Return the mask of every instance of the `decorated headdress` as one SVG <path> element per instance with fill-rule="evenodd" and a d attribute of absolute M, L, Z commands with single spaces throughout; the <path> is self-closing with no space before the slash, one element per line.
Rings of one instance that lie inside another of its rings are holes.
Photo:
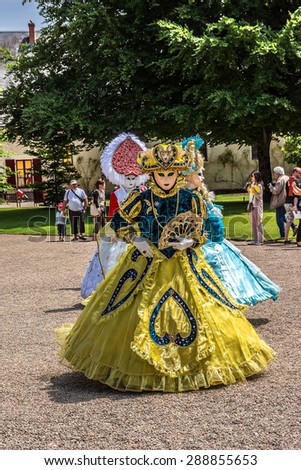
<path fill-rule="evenodd" d="M 199 150 L 204 143 L 204 140 L 199 136 L 194 136 L 186 139 L 182 142 L 182 146 L 186 151 L 189 157 L 189 163 L 188 168 L 181 173 L 185 178 L 188 186 L 187 187 L 191 189 L 199 188 L 205 198 L 208 198 L 209 196 L 208 190 L 204 182 L 203 169 L 204 171 L 204 160 L 202 155 Z"/>
<path fill-rule="evenodd" d="M 141 151 L 138 156 L 137 161 L 141 168 L 144 173 L 149 173 L 160 170 L 162 171 L 171 170 L 175 170 L 182 171 L 188 168 L 189 161 L 189 157 L 185 150 L 180 147 L 173 144 L 158 144 L 152 148 L 145 151 Z"/>
<path fill-rule="evenodd" d="M 100 158 L 101 168 L 104 174 L 110 182 L 116 185 L 123 185 L 126 181 L 126 176 L 133 175 L 137 178 L 137 186 L 143 184 L 147 181 L 148 176 L 143 174 L 137 162 L 138 153 L 147 149 L 145 145 L 136 135 L 129 133 L 121 133 L 106 146 Z"/>
<path fill-rule="evenodd" d="M 189 162 L 188 169 L 181 174 L 185 175 L 185 176 L 193 173 L 198 172 L 203 170 L 203 159 L 199 151 L 199 150 L 204 143 L 204 140 L 198 136 L 193 136 L 195 137 L 190 137 L 186 139 L 182 142 L 182 146 L 187 152 L 189 156 Z"/>
<path fill-rule="evenodd" d="M 194 141 L 196 149 L 199 150 L 202 146 L 204 144 L 204 140 L 199 136 L 198 135 L 196 136 L 190 137 L 184 140 L 181 145 L 182 145 L 183 148 L 187 148 L 189 142 Z"/>

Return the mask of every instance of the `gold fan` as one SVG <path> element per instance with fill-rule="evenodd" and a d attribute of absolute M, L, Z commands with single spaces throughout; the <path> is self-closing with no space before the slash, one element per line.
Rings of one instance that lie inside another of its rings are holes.
<path fill-rule="evenodd" d="M 202 242 L 201 229 L 202 231 L 203 219 L 199 215 L 189 211 L 178 215 L 170 220 L 163 229 L 158 245 L 158 249 L 163 249 L 169 246 L 170 242 L 178 241 L 178 237 L 187 238 L 193 238 L 194 240 Z"/>

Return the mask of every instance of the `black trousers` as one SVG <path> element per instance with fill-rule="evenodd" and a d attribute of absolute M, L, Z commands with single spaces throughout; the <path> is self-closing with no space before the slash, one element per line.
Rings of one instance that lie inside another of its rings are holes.
<path fill-rule="evenodd" d="M 69 209 L 69 213 L 71 229 L 71 233 L 75 236 L 79 235 L 77 234 L 79 233 L 83 234 L 85 232 L 84 217 L 84 212 L 82 211 L 73 211 Z"/>

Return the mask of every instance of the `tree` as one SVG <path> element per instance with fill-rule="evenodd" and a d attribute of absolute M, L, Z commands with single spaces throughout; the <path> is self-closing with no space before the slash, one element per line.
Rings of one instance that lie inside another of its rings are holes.
<path fill-rule="evenodd" d="M 4 165 L 0 165 L 0 201 L 4 199 L 1 197 L 3 197 L 7 190 L 12 189 L 12 187 L 8 182 L 9 177 L 14 173 L 8 166 Z M 2 131 L 0 131 L 0 158 L 9 158 L 11 153 L 7 152 L 9 151 L 3 150 L 3 143 L 6 140 L 4 136 Z"/>
<path fill-rule="evenodd" d="M 39 158 L 41 163 L 41 168 L 33 167 L 33 173 L 46 177 L 41 182 L 30 185 L 34 190 L 46 192 L 45 203 L 49 205 L 54 205 L 61 201 L 65 192 L 64 185 L 74 178 L 80 177 L 72 162 L 72 155 L 76 154 L 81 146 L 73 143 L 68 131 L 67 120 L 68 105 L 63 109 L 63 104 L 56 91 L 46 90 L 42 92 L 37 91 L 33 92 L 30 86 L 30 80 L 34 80 L 35 70 L 27 67 L 35 55 L 30 47 L 24 46 L 20 56 L 13 58 L 8 51 L 4 51 L 9 73 L 13 80 L 3 92 L 3 102 L 7 102 L 2 109 L 4 114 L 11 111 L 11 115 L 7 115 L 4 122 L 8 119 L 11 121 L 2 132 L 4 140 L 16 140 L 30 149 L 26 152 L 32 156 Z M 72 115 L 70 121 L 74 120 Z"/>
<path fill-rule="evenodd" d="M 12 81 L 4 95 L 3 110 L 9 117 L 7 124 L 7 134 L 11 139 L 20 136 L 23 143 L 35 141 L 47 142 L 59 134 L 64 137 L 66 144 L 76 140 L 85 145 L 101 145 L 120 132 L 130 130 L 145 140 L 153 138 L 178 140 L 198 132 L 210 143 L 238 143 L 259 146 L 259 168 L 267 182 L 270 178 L 269 145 L 273 135 L 291 132 L 300 127 L 301 112 L 300 99 L 300 10 L 298 0 L 241 0 L 174 1 L 140 0 L 106 0 L 79 0 L 75 2 L 64 0 L 38 0 L 41 12 L 49 22 L 35 46 L 20 56 L 11 70 Z"/>
<path fill-rule="evenodd" d="M 40 175 L 45 177 L 41 182 L 32 185 L 33 189 L 40 191 L 44 191 L 46 193 L 45 202 L 46 205 L 55 205 L 62 200 L 65 192 L 64 186 L 67 182 L 69 184 L 70 180 L 80 177 L 80 175 L 75 168 L 72 161 L 72 153 L 76 150 L 71 146 L 67 147 L 58 142 L 55 145 L 53 142 L 48 144 L 44 143 L 40 145 L 35 144 L 27 153 L 32 156 L 38 157 L 41 162 L 41 169 L 39 171 Z"/>
<path fill-rule="evenodd" d="M 195 130 L 202 129 L 212 143 L 234 143 L 258 146 L 259 168 L 266 182 L 271 181 L 270 153 L 270 145 L 273 135 L 282 135 L 288 132 L 297 132 L 301 125 L 301 7 L 291 14 L 286 23 L 281 27 L 273 29 L 271 25 L 262 23 L 251 24 L 245 21 L 223 16 L 217 22 L 209 24 L 201 36 L 197 36 L 187 27 L 165 21 L 160 21 L 163 36 L 168 41 L 170 56 L 162 61 L 162 68 L 172 74 L 179 74 L 183 86 L 182 102 L 178 102 L 174 108 L 169 110 L 170 116 L 182 116 L 183 127 L 193 126 Z"/>
<path fill-rule="evenodd" d="M 166 108 L 172 101 L 172 95 L 178 92 L 178 84 L 165 83 L 156 73 L 156 61 L 164 49 L 164 43 L 157 38 L 159 28 L 156 23 L 158 19 L 167 17 L 174 18 L 173 10 L 180 5 L 178 1 L 163 2 L 162 6 L 155 0 L 136 0 L 123 2 L 122 8 L 118 0 L 102 2 L 98 0 L 80 1 L 51 1 L 39 0 L 41 12 L 48 20 L 50 26 L 44 29 L 35 46 L 25 49 L 11 68 L 10 76 L 13 80 L 5 91 L 3 104 L 4 110 L 9 117 L 7 123 L 7 134 L 12 140 L 19 135 L 25 145 L 33 139 L 48 139 L 59 131 L 64 133 L 67 139 L 77 140 L 89 145 L 102 144 L 123 130 L 130 130 L 146 137 L 163 133 L 169 137 L 170 123 L 161 118 Z"/>

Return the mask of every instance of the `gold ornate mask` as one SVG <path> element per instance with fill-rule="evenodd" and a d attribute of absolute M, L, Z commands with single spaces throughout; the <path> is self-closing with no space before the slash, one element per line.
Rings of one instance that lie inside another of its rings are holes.
<path fill-rule="evenodd" d="M 160 144 L 146 151 L 139 152 L 138 156 L 137 161 L 141 168 L 143 172 L 148 173 L 160 170 L 177 170 L 182 171 L 188 168 L 189 158 L 185 150 L 173 144 Z"/>

